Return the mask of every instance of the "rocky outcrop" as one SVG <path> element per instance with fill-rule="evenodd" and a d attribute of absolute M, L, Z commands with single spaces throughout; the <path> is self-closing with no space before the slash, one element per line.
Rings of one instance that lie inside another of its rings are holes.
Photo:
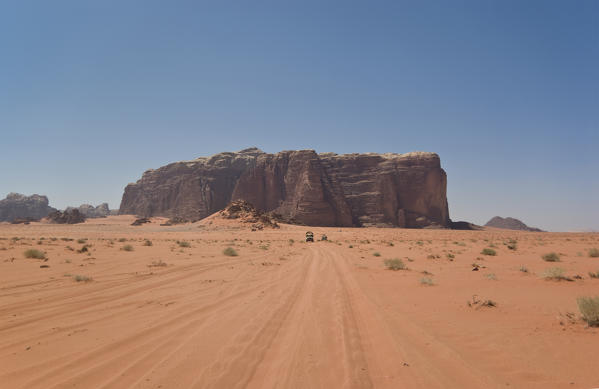
<path fill-rule="evenodd" d="M 107 203 L 103 203 L 95 207 L 89 204 L 82 204 L 77 208 L 71 207 L 67 207 L 67 211 L 71 210 L 76 209 L 83 215 L 87 218 L 101 218 L 109 216 L 111 212 Z"/>
<path fill-rule="evenodd" d="M 188 220 L 199 220 L 225 208 L 228 203 L 235 200 L 245 200 L 261 210 L 280 214 L 285 221 L 318 226 L 392 226 L 421 228 L 430 226 L 449 227 L 450 222 L 446 197 L 446 175 L 440 164 L 439 156 L 434 153 L 418 152 L 403 154 L 350 154 L 340 155 L 333 153 L 317 154 L 314 150 L 284 151 L 270 155 L 253 147 L 239 152 L 227 152 L 190 161 L 173 163 L 155 170 L 146 171 L 140 180 L 126 187 L 118 213 L 145 216 L 181 217 Z"/>
<path fill-rule="evenodd" d="M 30 196 L 26 196 L 18 193 L 9 193 L 6 198 L 0 201 L 0 221 L 6 221 L 11 222 L 17 219 L 27 220 L 31 221 L 40 219 L 47 216 L 51 212 L 55 211 L 55 209 L 49 206 L 48 198 L 45 196 L 35 194 Z"/>
<path fill-rule="evenodd" d="M 510 217 L 503 218 L 498 216 L 496 216 L 491 219 L 484 225 L 487 227 L 491 227 L 504 229 L 517 230 L 529 231 L 538 232 L 544 232 L 541 229 L 527 226 L 526 224 L 519 220 L 514 218 Z"/>
<path fill-rule="evenodd" d="M 51 223 L 60 224 L 76 224 L 85 222 L 85 216 L 80 213 L 78 209 L 69 209 L 71 210 L 66 210 L 62 212 L 60 211 L 56 211 L 52 212 L 47 216 L 47 220 Z"/>

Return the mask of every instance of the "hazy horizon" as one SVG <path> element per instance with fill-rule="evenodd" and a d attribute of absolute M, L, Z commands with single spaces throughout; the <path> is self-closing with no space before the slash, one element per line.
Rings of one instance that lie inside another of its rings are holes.
<path fill-rule="evenodd" d="M 118 208 L 125 185 L 140 178 L 143 172 L 170 163 L 254 146 L 270 153 L 291 149 L 314 149 L 318 152 L 352 153 L 429 151 L 438 153 L 448 178 L 447 194 L 451 219 L 484 224 L 493 216 L 514 217 L 531 226 L 552 231 L 599 230 L 599 22 L 599 1 L 413 2 L 305 2 L 285 5 L 275 2 L 234 5 L 135 1 L 86 4 L 74 1 L 0 4 L 0 125 L 2 141 L 0 191 L 2 199 L 10 192 L 47 195 L 53 208 L 107 202 L 112 210 Z"/>

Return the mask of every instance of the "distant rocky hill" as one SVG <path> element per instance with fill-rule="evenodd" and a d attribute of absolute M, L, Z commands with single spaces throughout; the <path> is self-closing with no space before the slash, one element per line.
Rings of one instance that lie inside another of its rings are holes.
<path fill-rule="evenodd" d="M 72 207 L 67 207 L 66 211 L 70 211 L 76 209 L 86 218 L 102 218 L 111 215 L 111 211 L 107 203 L 103 203 L 95 207 L 89 204 L 81 204 L 78 208 Z"/>
<path fill-rule="evenodd" d="M 0 221 L 6 221 L 11 222 L 18 219 L 38 220 L 57 210 L 49 206 L 48 198 L 45 196 L 35 194 L 30 196 L 26 196 L 18 193 L 9 193 L 6 198 L 0 201 Z"/>
<path fill-rule="evenodd" d="M 280 214 L 285 221 L 309 225 L 330 226 L 392 226 L 422 228 L 427 227 L 450 227 L 450 223 L 446 194 L 446 172 L 441 168 L 439 156 L 435 153 L 417 152 L 402 154 L 353 154 L 317 153 L 313 150 L 285 151 L 274 154 L 265 153 L 255 147 L 237 152 L 227 152 L 190 161 L 178 162 L 144 173 L 141 179 L 125 188 L 120 207 L 119 214 L 133 214 L 145 217 L 155 216 L 178 217 L 188 220 L 199 220 L 225 208 L 233 200 L 246 200 L 260 210 Z"/>
<path fill-rule="evenodd" d="M 543 232 L 543 230 L 536 228 L 528 226 L 521 221 L 517 219 L 510 217 L 503 218 L 499 216 L 495 216 L 486 223 L 485 226 L 490 227 L 506 229 L 539 232 Z"/>

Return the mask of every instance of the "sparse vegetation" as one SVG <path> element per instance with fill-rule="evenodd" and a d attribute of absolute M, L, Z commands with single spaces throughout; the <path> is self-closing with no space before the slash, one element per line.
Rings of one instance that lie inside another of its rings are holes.
<path fill-rule="evenodd" d="M 527 273 L 529 272 L 528 268 L 524 267 L 526 266 L 521 266 L 519 270 L 520 272 Z"/>
<path fill-rule="evenodd" d="M 553 252 L 546 254 L 542 255 L 542 259 L 545 261 L 550 262 L 559 262 L 560 260 L 560 258 L 558 254 L 554 252 Z"/>
<path fill-rule="evenodd" d="M 433 286 L 434 284 L 433 280 L 431 278 L 427 277 L 424 277 L 420 279 L 420 284 L 428 286 Z"/>
<path fill-rule="evenodd" d="M 450 261 L 454 261 L 452 260 L 455 259 L 455 255 L 451 253 L 447 253 L 446 255 L 448 260 L 449 259 Z"/>
<path fill-rule="evenodd" d="M 238 254 L 236 250 L 231 247 L 228 247 L 223 250 L 223 254 L 227 256 L 238 256 Z"/>
<path fill-rule="evenodd" d="M 595 248 L 591 248 L 588 253 L 589 257 L 593 257 L 594 258 L 599 257 L 599 249 Z"/>
<path fill-rule="evenodd" d="M 38 259 L 44 259 L 46 258 L 45 253 L 39 250 L 33 249 L 29 249 L 24 252 L 24 256 L 27 258 Z"/>
<path fill-rule="evenodd" d="M 120 238 L 119 237 L 118 242 L 122 242 L 121 243 L 126 241 L 128 239 L 124 238 Z"/>
<path fill-rule="evenodd" d="M 385 259 L 384 261 L 384 265 L 385 265 L 387 269 L 396 271 L 399 270 L 405 270 L 408 268 L 407 267 L 401 259 L 396 258 L 394 259 Z"/>
<path fill-rule="evenodd" d="M 184 248 L 188 248 L 192 246 L 191 245 L 189 242 L 185 241 L 177 241 L 177 243 L 180 247 Z"/>
<path fill-rule="evenodd" d="M 495 274 L 494 273 L 490 273 L 485 276 L 488 279 L 493 280 L 497 280 L 497 278 Z"/>
<path fill-rule="evenodd" d="M 491 256 L 496 256 L 497 254 L 495 250 L 491 248 L 484 248 L 481 252 L 481 254 Z"/>
<path fill-rule="evenodd" d="M 90 282 L 94 279 L 93 278 L 88 276 L 82 275 L 76 275 L 72 278 L 77 282 Z"/>
<path fill-rule="evenodd" d="M 597 297 L 579 297 L 577 300 L 577 304 L 583 320 L 590 326 L 599 326 L 599 296 Z"/>
<path fill-rule="evenodd" d="M 78 238 L 77 243 L 81 244 L 85 244 L 87 240 L 87 239 L 82 238 L 84 239 L 79 239 Z"/>
<path fill-rule="evenodd" d="M 123 251 L 127 251 L 129 252 L 134 250 L 133 246 L 128 244 L 129 245 L 125 245 L 121 248 Z"/>
<path fill-rule="evenodd" d="M 517 241 L 513 239 L 510 239 L 507 244 L 507 248 L 514 251 L 517 250 Z"/>
<path fill-rule="evenodd" d="M 147 267 L 165 267 L 169 265 L 165 262 L 161 260 L 157 260 L 159 261 L 154 261 Z"/>
<path fill-rule="evenodd" d="M 153 246 L 153 242 L 150 240 L 145 240 L 143 244 L 143 246 Z"/>
<path fill-rule="evenodd" d="M 599 278 L 599 271 L 598 271 L 594 273 L 593 272 L 589 272 L 588 275 L 592 278 Z"/>
<path fill-rule="evenodd" d="M 381 255 L 379 252 L 375 252 L 374 251 L 373 256 L 378 257 L 382 256 Z"/>
<path fill-rule="evenodd" d="M 547 268 L 543 273 L 543 277 L 547 280 L 553 280 L 562 281 L 560 280 L 572 281 L 572 279 L 566 276 L 565 277 L 565 273 L 564 269 L 557 267 Z"/>

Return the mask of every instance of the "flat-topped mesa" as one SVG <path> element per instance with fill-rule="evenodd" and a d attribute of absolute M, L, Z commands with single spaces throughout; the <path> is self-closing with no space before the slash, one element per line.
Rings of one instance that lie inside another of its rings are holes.
<path fill-rule="evenodd" d="M 228 152 L 193 160 L 173 163 L 155 170 L 146 170 L 141 179 L 125 188 L 119 213 L 146 216 L 180 217 L 190 220 L 199 220 L 225 208 L 233 200 L 246 200 L 261 210 L 276 212 L 290 222 L 320 226 L 389 226 L 419 228 L 437 226 L 447 228 L 450 224 L 446 194 L 446 174 L 441 167 L 439 156 L 435 153 L 417 152 L 403 154 L 385 153 L 349 154 L 317 153 L 313 150 L 284 151 L 274 154 L 265 153 L 255 147 L 237 152 Z"/>

